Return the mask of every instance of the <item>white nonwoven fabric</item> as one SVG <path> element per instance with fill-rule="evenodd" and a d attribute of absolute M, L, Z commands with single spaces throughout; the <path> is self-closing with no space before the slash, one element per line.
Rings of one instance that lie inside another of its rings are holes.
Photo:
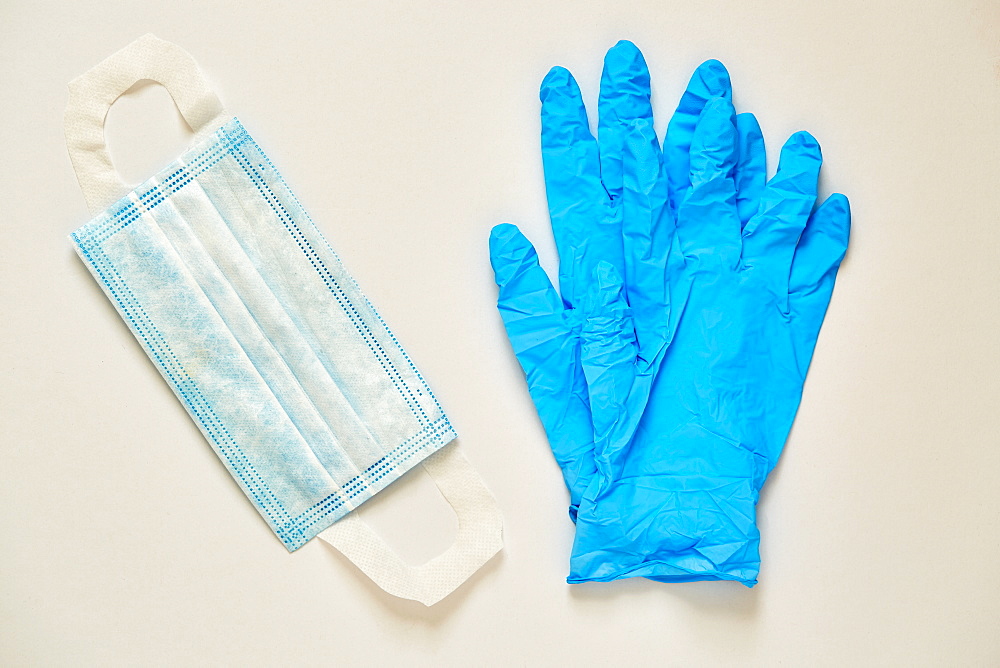
<path fill-rule="evenodd" d="M 175 45 L 146 34 L 72 82 L 65 119 L 67 146 L 82 189 L 95 219 L 73 234 L 81 256 L 247 495 L 290 550 L 317 535 L 338 549 L 388 593 L 432 605 L 458 587 L 502 548 L 502 519 L 494 498 L 459 449 L 449 423 L 422 378 L 267 159 L 239 123 L 227 114 L 190 56 Z M 113 167 L 104 139 L 104 121 L 111 104 L 133 84 L 146 78 L 163 84 L 196 135 L 196 146 L 173 165 L 134 190 L 125 185 Z M 422 566 L 409 566 L 351 510 L 420 461 L 458 517 L 459 529 L 454 546 Z M 171 370 L 163 350 L 180 359 Z M 209 419 L 199 403 L 214 406 Z M 221 432 L 234 443 L 220 442 Z"/>

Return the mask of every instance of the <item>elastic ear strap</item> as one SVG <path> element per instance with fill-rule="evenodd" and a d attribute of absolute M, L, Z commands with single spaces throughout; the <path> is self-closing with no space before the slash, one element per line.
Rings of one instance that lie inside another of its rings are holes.
<path fill-rule="evenodd" d="M 395 596 L 418 601 L 428 606 L 435 604 L 456 589 L 502 548 L 502 517 L 494 498 L 476 471 L 453 442 L 426 459 L 422 464 L 458 517 L 458 531 L 455 542 L 448 550 L 420 566 L 408 566 L 354 511 L 318 535 L 341 552 L 385 591 Z"/>
<path fill-rule="evenodd" d="M 107 113 L 114 101 L 138 81 L 149 79 L 162 84 L 170 94 L 186 122 L 196 134 L 212 130 L 228 119 L 219 99 L 209 88 L 194 59 L 177 45 L 147 34 L 115 53 L 69 84 L 69 99 L 64 118 L 67 147 L 81 187 L 91 212 L 97 214 L 129 192 L 131 188 L 125 184 L 113 166 L 105 139 L 104 126 Z"/>

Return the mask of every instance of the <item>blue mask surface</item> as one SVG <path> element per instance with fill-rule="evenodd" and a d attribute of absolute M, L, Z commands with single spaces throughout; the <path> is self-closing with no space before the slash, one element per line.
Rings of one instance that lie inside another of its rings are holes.
<path fill-rule="evenodd" d="M 572 515 L 577 523 L 569 583 L 637 576 L 672 582 L 719 579 L 755 584 L 760 563 L 755 508 L 761 486 L 779 457 L 800 400 L 803 383 L 848 238 L 850 216 L 846 198 L 837 194 L 814 210 L 821 157 L 818 144 L 808 133 L 795 134 L 784 146 L 777 174 L 767 183 L 764 144 L 756 119 L 733 111 L 728 74 L 716 60 L 697 69 L 668 127 L 662 150 L 652 127 L 648 72 L 638 48 L 622 41 L 607 54 L 601 88 L 597 140 L 590 133 L 578 87 L 566 70 L 555 67 L 542 84 L 542 150 L 551 219 L 560 259 L 558 295 L 540 266 L 529 242 L 511 225 L 497 226 L 491 237 L 491 258 L 500 292 L 498 306 L 570 494 Z"/>

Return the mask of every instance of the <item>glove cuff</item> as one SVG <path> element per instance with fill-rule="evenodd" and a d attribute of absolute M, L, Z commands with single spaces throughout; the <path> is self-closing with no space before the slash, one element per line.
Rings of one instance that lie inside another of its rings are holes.
<path fill-rule="evenodd" d="M 734 580 L 751 587 L 756 583 L 760 565 L 759 548 L 760 535 L 755 523 L 755 507 L 759 495 L 750 479 L 686 476 L 666 479 L 658 476 L 655 487 L 642 479 L 619 481 L 605 498 L 582 504 L 577 519 L 576 535 L 567 582 L 608 581 L 631 577 L 644 577 L 662 582 L 686 582 L 706 580 Z M 654 507 L 658 509 L 642 516 L 622 517 L 617 508 Z"/>

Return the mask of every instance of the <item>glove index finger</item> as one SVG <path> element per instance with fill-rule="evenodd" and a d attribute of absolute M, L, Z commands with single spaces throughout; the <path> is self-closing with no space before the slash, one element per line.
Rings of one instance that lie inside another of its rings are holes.
<path fill-rule="evenodd" d="M 724 65 L 718 60 L 708 60 L 700 65 L 695 71 L 668 125 L 663 145 L 663 152 L 667 168 L 671 205 L 677 209 L 691 187 L 689 153 L 697 124 L 705 105 L 713 98 L 732 98 L 732 92 L 729 74 Z"/>
<path fill-rule="evenodd" d="M 577 276 L 584 251 L 601 250 L 587 243 L 592 236 L 607 234 L 601 225 L 607 216 L 608 196 L 601 182 L 598 144 L 590 132 L 585 108 L 578 85 L 567 69 L 554 66 L 543 80 L 540 91 L 542 156 L 547 198 L 553 233 L 560 258 L 559 281 L 563 297 L 569 305 L 574 303 L 588 277 Z"/>
<path fill-rule="evenodd" d="M 740 223 L 737 210 L 735 182 L 733 176 L 737 159 L 737 134 L 735 112 L 729 98 L 717 98 L 706 104 L 693 138 L 690 151 L 690 181 L 692 187 L 678 209 L 678 234 L 685 254 L 698 257 L 711 256 L 721 260 L 724 265 L 735 268 L 738 262 L 740 246 Z"/>

